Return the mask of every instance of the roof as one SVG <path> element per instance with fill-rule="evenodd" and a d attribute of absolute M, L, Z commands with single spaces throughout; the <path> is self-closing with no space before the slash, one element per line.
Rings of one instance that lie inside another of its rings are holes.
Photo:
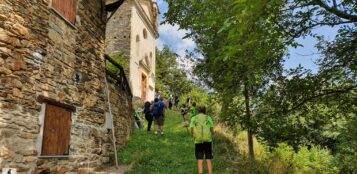
<path fill-rule="evenodd" d="M 125 0 L 105 0 L 105 7 L 106 11 L 110 11 L 111 12 L 116 10 L 124 1 Z"/>

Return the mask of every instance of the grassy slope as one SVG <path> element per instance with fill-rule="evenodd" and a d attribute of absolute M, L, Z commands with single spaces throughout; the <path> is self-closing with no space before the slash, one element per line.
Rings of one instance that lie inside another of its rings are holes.
<path fill-rule="evenodd" d="M 196 173 L 196 162 L 194 154 L 194 146 L 193 139 L 188 134 L 186 128 L 183 127 L 183 119 L 178 113 L 169 111 L 166 118 L 164 127 L 165 135 L 161 136 L 154 135 L 153 131 L 149 133 L 145 130 L 138 130 L 134 132 L 129 141 L 126 148 L 119 152 L 119 159 L 121 163 L 128 164 L 134 164 L 133 169 L 127 174 L 191 174 Z M 213 167 L 214 173 L 224 174 L 237 173 L 231 170 L 234 168 L 232 163 L 228 160 L 228 156 L 237 156 L 228 140 L 219 135 L 215 135 L 214 142 L 214 154 Z"/>

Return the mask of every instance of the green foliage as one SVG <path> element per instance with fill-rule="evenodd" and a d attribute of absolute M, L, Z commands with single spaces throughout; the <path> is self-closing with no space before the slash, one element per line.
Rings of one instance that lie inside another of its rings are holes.
<path fill-rule="evenodd" d="M 315 146 L 314 146 L 309 150 L 308 151 L 307 147 L 302 147 L 300 148 L 298 153 L 294 156 L 293 162 L 294 170 L 296 174 L 302 174 L 306 173 L 317 174 L 333 174 L 338 172 L 338 170 L 334 163 L 333 158 L 329 151 L 325 149 L 321 149 Z"/>
<path fill-rule="evenodd" d="M 254 104 L 254 100 L 259 97 L 259 92 L 266 83 L 270 75 L 281 72 L 281 59 L 285 53 L 285 46 L 282 44 L 284 39 L 274 23 L 277 10 L 284 5 L 279 1 L 229 1 L 225 0 L 221 1 L 208 0 L 203 3 L 200 1 L 182 0 L 178 2 L 177 1 L 167 0 L 169 7 L 169 11 L 165 14 L 166 22 L 179 24 L 181 28 L 191 31 L 188 35 L 197 43 L 199 51 L 203 54 L 205 58 L 197 67 L 196 72 L 209 86 L 213 88 L 230 103 L 235 97 L 244 95 L 244 110 L 243 115 L 240 120 L 236 120 L 232 123 L 239 123 L 248 129 L 249 136 L 252 137 L 252 132 L 258 128 L 253 125 L 254 121 L 252 117 L 251 108 Z M 252 142 L 249 149 L 253 149 Z M 252 157 L 254 153 L 250 153 Z"/>
<path fill-rule="evenodd" d="M 294 157 L 294 152 L 292 147 L 284 143 L 280 143 L 277 148 L 275 148 L 271 154 L 269 159 L 270 161 L 269 168 L 268 170 L 270 174 L 282 174 L 293 173 L 292 164 Z"/>
<path fill-rule="evenodd" d="M 183 94 L 189 92 L 192 88 L 193 85 L 191 81 L 188 80 L 186 75 L 182 70 L 178 68 L 176 60 L 176 54 L 171 51 L 169 47 L 166 44 L 163 49 L 164 50 L 157 50 L 156 59 L 156 81 L 155 83 L 156 87 L 156 91 L 163 91 L 165 92 L 170 91 L 174 91 L 177 95 Z"/>
<path fill-rule="evenodd" d="M 357 156 L 356 158 L 357 150 L 357 131 L 356 127 L 357 123 L 357 115 L 353 113 L 357 113 L 357 107 L 352 107 L 354 108 L 350 108 L 355 111 L 349 115 L 351 121 L 346 124 L 343 128 L 342 133 L 339 135 L 338 140 L 340 142 L 337 147 L 338 154 L 337 152 L 337 154 L 338 162 L 341 167 L 341 173 L 357 173 Z"/>
<path fill-rule="evenodd" d="M 197 67 L 195 71 L 210 87 L 216 90 L 222 104 L 222 112 L 220 120 L 234 129 L 238 127 L 254 131 L 258 137 L 262 138 L 272 147 L 276 147 L 279 142 L 289 143 L 296 152 L 302 146 L 306 145 L 311 146 L 318 145 L 329 148 L 337 158 L 341 167 L 341 173 L 356 173 L 356 137 L 355 126 L 357 83 L 357 56 L 356 52 L 357 38 L 357 18 L 356 3 L 351 1 L 298 0 L 294 1 L 282 1 L 278 0 L 268 1 L 224 0 L 220 1 L 208 0 L 203 1 L 193 0 L 166 0 L 169 5 L 169 10 L 165 15 L 167 23 L 177 24 L 182 28 L 190 31 L 187 36 L 193 39 L 198 44 L 198 50 L 205 58 Z M 315 75 L 301 67 L 283 72 L 281 64 L 288 46 L 296 47 L 301 46 L 297 41 L 299 37 L 314 36 L 318 41 L 316 47 L 319 51 L 321 58 L 316 62 L 320 69 Z M 313 33 L 312 30 L 321 26 L 339 27 L 338 34 L 334 40 L 330 41 L 325 40 L 323 36 Z M 305 165 L 316 164 L 310 160 Z M 310 169 L 316 172 L 320 169 Z M 328 158 L 318 151 L 321 156 Z M 305 167 L 298 170 L 305 171 Z"/>
<path fill-rule="evenodd" d="M 193 86 L 191 91 L 190 91 L 187 93 L 186 93 L 181 96 L 180 105 L 185 104 L 187 98 L 191 96 L 192 98 L 192 102 L 197 102 L 195 103 L 199 106 L 206 106 L 206 107 L 210 104 L 209 101 L 209 94 L 205 91 L 199 87 L 197 86 Z"/>
<path fill-rule="evenodd" d="M 129 61 L 124 58 L 123 54 L 119 54 L 119 53 L 117 54 L 111 54 L 110 57 L 116 62 L 123 67 L 124 71 L 129 65 Z M 109 62 L 106 65 L 107 69 L 113 73 L 117 74 L 119 73 L 119 69 L 115 66 Z"/>
<path fill-rule="evenodd" d="M 319 148 L 314 146 L 309 149 L 305 146 L 301 147 L 297 153 L 294 152 L 293 148 L 285 143 L 279 143 L 277 149 L 276 147 L 270 155 L 269 173 L 280 174 L 290 173 L 299 174 L 303 174 L 307 173 L 312 174 L 333 174 L 339 171 L 336 165 L 333 157 L 328 150 Z"/>

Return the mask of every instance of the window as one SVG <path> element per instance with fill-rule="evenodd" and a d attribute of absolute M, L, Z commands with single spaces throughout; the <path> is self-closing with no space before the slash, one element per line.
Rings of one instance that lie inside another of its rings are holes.
<path fill-rule="evenodd" d="M 54 9 L 59 13 L 67 20 L 71 23 L 74 24 L 75 24 L 76 15 L 77 5 L 77 0 L 52 0 L 52 8 Z"/>
<path fill-rule="evenodd" d="M 45 113 L 44 117 L 43 134 L 41 156 L 65 156 L 69 154 L 69 146 L 71 127 L 71 114 L 72 110 L 67 107 L 64 107 L 46 103 Z"/>
<path fill-rule="evenodd" d="M 147 39 L 147 33 L 146 29 L 143 29 L 143 35 L 144 39 Z"/>
<path fill-rule="evenodd" d="M 140 40 L 140 39 L 139 35 L 136 35 L 136 42 L 139 42 Z"/>

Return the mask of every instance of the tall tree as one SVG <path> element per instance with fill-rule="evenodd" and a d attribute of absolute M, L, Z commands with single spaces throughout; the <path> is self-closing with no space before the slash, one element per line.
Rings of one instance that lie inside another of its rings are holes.
<path fill-rule="evenodd" d="M 156 91 L 165 91 L 169 90 L 173 91 L 177 94 L 181 95 L 187 93 L 192 90 L 193 83 L 189 80 L 188 79 L 186 75 L 182 70 L 178 68 L 177 60 L 176 58 L 178 55 L 171 51 L 169 47 L 166 44 L 162 50 L 157 50 L 156 59 Z"/>
<path fill-rule="evenodd" d="M 216 90 L 223 96 L 225 101 L 229 101 L 238 96 L 244 96 L 244 106 L 234 106 L 245 108 L 244 117 L 236 121 L 248 130 L 248 136 L 249 154 L 252 160 L 254 158 L 253 143 L 253 134 L 256 129 L 256 125 L 253 117 L 252 110 L 254 110 L 254 100 L 259 96 L 259 92 L 269 80 L 270 75 L 281 72 L 281 61 L 286 49 L 282 43 L 284 39 L 278 31 L 275 22 L 276 13 L 282 4 L 278 1 L 263 2 L 251 1 L 233 1 L 224 0 L 220 1 L 208 0 L 181 0 L 179 1 L 167 0 L 169 7 L 169 11 L 165 14 L 166 22 L 173 24 L 179 24 L 182 29 L 186 29 L 190 31 L 187 37 L 193 38 L 198 46 L 198 50 L 202 53 L 205 58 L 197 67 L 196 72 L 199 76 L 203 78 L 208 85 Z"/>

